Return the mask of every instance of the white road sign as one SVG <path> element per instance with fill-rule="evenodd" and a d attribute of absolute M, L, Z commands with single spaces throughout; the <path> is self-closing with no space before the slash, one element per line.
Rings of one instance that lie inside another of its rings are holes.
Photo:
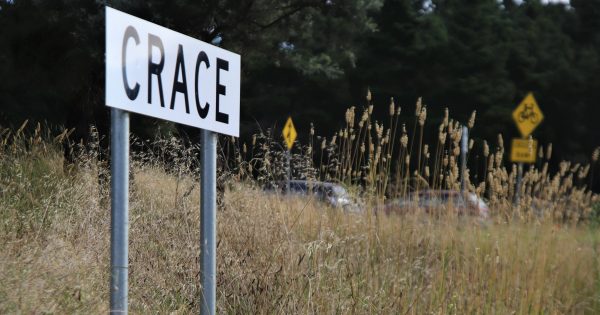
<path fill-rule="evenodd" d="M 241 63 L 239 55 L 108 7 L 106 11 L 106 105 L 112 107 L 237 137 L 239 133 L 240 99 L 240 71 Z"/>

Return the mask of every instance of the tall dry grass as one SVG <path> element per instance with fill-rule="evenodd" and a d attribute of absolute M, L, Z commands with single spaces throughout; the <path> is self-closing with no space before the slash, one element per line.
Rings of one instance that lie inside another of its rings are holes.
<path fill-rule="evenodd" d="M 487 201 L 493 211 L 494 219 L 502 221 L 551 221 L 563 223 L 577 224 L 597 217 L 592 205 L 599 200 L 590 189 L 600 150 L 596 147 L 588 164 L 573 163 L 563 160 L 558 171 L 551 171 L 552 144 L 540 145 L 537 163 L 522 167 L 522 183 L 517 188 L 518 166 L 506 160 L 508 151 L 504 144 L 504 137 L 499 133 L 495 146 L 471 133 L 477 120 L 475 111 L 462 123 L 451 116 L 448 108 L 443 109 L 443 116 L 436 129 L 436 144 L 423 143 L 427 124 L 428 108 L 419 97 L 412 114 L 402 115 L 403 110 L 391 98 L 388 107 L 388 116 L 380 121 L 373 116 L 374 106 L 372 93 L 368 91 L 365 106 L 361 109 L 353 106 L 346 110 L 341 129 L 329 137 L 316 135 L 315 128 L 311 125 L 306 144 L 296 143 L 292 151 L 292 177 L 296 179 L 319 180 L 341 183 L 351 190 L 368 204 L 380 204 L 390 200 L 407 198 L 410 192 L 427 189 L 461 190 L 461 176 L 465 179 L 465 190 L 476 194 Z M 268 129 L 254 135 L 250 143 L 240 143 L 238 139 L 226 137 L 221 138 L 223 174 L 233 179 L 263 184 L 273 181 L 287 179 L 286 154 L 276 130 Z M 483 165 L 483 172 L 478 167 L 467 169 L 461 175 L 460 164 L 462 130 L 466 126 L 472 138 L 468 142 L 467 158 L 470 165 Z M 531 151 L 534 141 L 530 136 Z"/>
<path fill-rule="evenodd" d="M 232 154 L 245 154 L 236 166 L 225 163 L 221 175 L 228 184 L 218 213 L 217 302 L 219 313 L 258 313 L 455 314 L 486 313 L 509 314 L 595 314 L 600 312 L 600 232 L 591 225 L 554 224 L 555 220 L 497 220 L 486 225 L 469 224 L 463 218 L 453 217 L 437 220 L 415 214 L 403 216 L 348 215 L 310 199 L 281 197 L 263 192 L 259 183 L 276 177 L 279 154 L 274 143 L 259 134 L 252 150 L 229 143 Z M 98 160 L 100 147 L 94 145 L 78 147 L 75 164 L 64 167 L 61 145 L 69 132 L 53 134 L 38 128 L 34 134 L 26 136 L 20 131 L 1 130 L 0 168 L 0 313 L 104 313 L 108 311 L 110 209 L 108 169 L 106 163 Z M 184 147 L 175 139 L 160 139 L 151 143 L 133 139 L 134 146 L 153 148 L 134 154 L 132 162 L 130 212 L 130 309 L 132 313 L 197 313 L 199 308 L 199 191 L 194 147 Z M 360 168 L 370 158 L 360 154 L 354 159 L 324 156 L 323 166 L 304 158 L 306 172 L 296 168 L 297 176 L 326 176 L 318 170 L 329 167 L 329 175 L 342 174 L 343 164 L 351 173 L 343 179 L 353 183 L 352 171 L 369 176 L 376 182 L 378 170 Z M 570 167 L 549 178 L 559 183 L 572 172 Z M 567 204 L 556 198 L 552 203 L 564 213 L 570 211 Z M 339 150 L 362 151 L 348 141 Z M 384 182 L 366 188 L 382 194 Z M 438 173 L 443 175 L 448 166 L 441 163 Z M 406 180 L 408 169 L 400 170 L 402 181 Z M 365 129 L 354 134 L 367 140 Z M 497 210 L 495 218 L 504 216 Z M 334 148 L 326 143 L 324 150 Z"/>

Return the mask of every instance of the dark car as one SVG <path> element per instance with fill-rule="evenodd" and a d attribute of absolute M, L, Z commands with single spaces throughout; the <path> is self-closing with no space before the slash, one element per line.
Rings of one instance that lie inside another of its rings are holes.
<path fill-rule="evenodd" d="M 323 202 L 335 208 L 340 208 L 348 212 L 360 212 L 361 208 L 358 203 L 348 192 L 342 185 L 334 183 L 305 180 L 291 180 L 289 183 L 289 191 L 287 191 L 288 183 L 287 181 L 277 181 L 268 186 L 267 189 L 272 191 L 276 191 L 284 195 L 289 195 L 314 196 L 316 200 Z"/>
<path fill-rule="evenodd" d="M 420 210 L 426 213 L 436 215 L 450 214 L 476 216 L 486 220 L 489 216 L 489 209 L 485 201 L 473 193 L 468 192 L 462 193 L 458 191 L 446 190 L 425 190 L 412 193 L 406 198 L 395 199 L 388 202 L 384 205 L 383 209 L 386 214 L 396 213 L 397 214 L 403 214 Z"/>

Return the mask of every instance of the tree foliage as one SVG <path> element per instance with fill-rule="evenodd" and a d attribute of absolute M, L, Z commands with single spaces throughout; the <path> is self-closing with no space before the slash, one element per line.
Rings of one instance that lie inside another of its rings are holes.
<path fill-rule="evenodd" d="M 498 132 L 508 136 L 519 136 L 511 117 L 511 112 L 529 91 L 533 92 L 547 118 L 533 135 L 544 143 L 553 142 L 559 157 L 584 160 L 600 138 L 600 133 L 594 126 L 600 110 L 596 104 L 600 83 L 597 77 L 599 54 L 600 1 L 571 1 L 571 5 L 559 4 L 545 4 L 536 0 L 518 2 L 511 0 L 475 0 L 471 1 L 441 0 L 426 1 L 410 0 L 388 0 L 375 18 L 379 31 L 369 36 L 359 58 L 357 86 L 371 85 L 376 93 L 395 97 L 403 104 L 411 104 L 421 95 L 432 111 L 440 113 L 448 106 L 457 118 L 465 120 L 470 112 L 476 109 L 479 117 L 475 135 L 492 140 Z"/>
<path fill-rule="evenodd" d="M 547 118 L 534 135 L 543 143 L 552 142 L 559 157 L 584 159 L 600 137 L 600 129 L 595 128 L 600 112 L 597 102 L 600 97 L 600 0 L 573 0 L 568 4 L 547 4 L 537 0 L 472 0 L 387 0 L 383 1 L 289 0 L 284 1 L 264 0 L 144 1 L 108 1 L 111 7 L 242 54 L 242 136 L 258 128 L 281 125 L 289 114 L 293 116 L 301 136 L 307 132 L 309 122 L 314 122 L 320 134 L 330 134 L 342 124 L 337 118 L 346 106 L 360 105 L 368 85 L 374 90 L 375 100 L 383 109 L 392 95 L 405 108 L 421 95 L 435 117 L 448 107 L 463 121 L 472 110 L 478 110 L 477 136 L 491 138 L 501 131 L 507 136 L 518 136 L 509 114 L 527 92 L 533 91 Z M 108 128 L 108 112 L 104 106 L 104 2 L 89 0 L 0 0 L 0 123 L 18 125 L 26 118 L 78 128 L 84 136 L 89 124 L 98 124 L 101 130 Z M 157 121 L 146 118 L 134 119 L 133 130 L 148 135 L 156 130 Z"/>

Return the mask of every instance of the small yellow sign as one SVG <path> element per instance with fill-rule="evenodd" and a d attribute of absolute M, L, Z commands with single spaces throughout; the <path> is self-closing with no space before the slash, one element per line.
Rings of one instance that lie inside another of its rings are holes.
<path fill-rule="evenodd" d="M 282 131 L 282 135 L 287 145 L 289 151 L 293 146 L 294 142 L 297 136 L 297 133 L 293 123 L 291 117 L 289 117 Z"/>
<path fill-rule="evenodd" d="M 536 161 L 537 145 L 538 145 L 537 140 L 533 139 L 526 139 L 512 138 L 511 153 L 510 157 L 512 162 L 533 163 Z"/>
<path fill-rule="evenodd" d="M 528 137 L 533 131 L 542 121 L 545 118 L 535 99 L 531 92 L 526 96 L 512 113 L 513 118 L 521 134 L 524 138 Z"/>

